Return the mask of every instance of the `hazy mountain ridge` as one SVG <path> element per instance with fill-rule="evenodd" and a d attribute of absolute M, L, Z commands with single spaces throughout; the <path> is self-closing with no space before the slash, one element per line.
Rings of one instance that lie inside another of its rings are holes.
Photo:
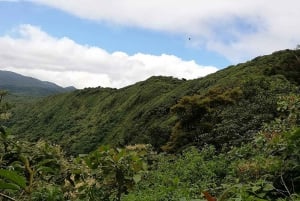
<path fill-rule="evenodd" d="M 165 144 L 173 142 L 179 115 L 171 111 L 171 107 L 179 103 L 183 96 L 209 98 L 211 91 L 226 91 L 239 88 L 242 95 L 234 104 L 220 104 L 211 109 L 215 112 L 210 114 L 209 118 L 213 118 L 214 128 L 204 133 L 198 122 L 191 122 L 187 127 L 180 130 L 180 135 L 184 136 L 181 146 L 197 143 L 193 140 L 198 140 L 198 145 L 208 143 L 212 144 L 238 142 L 249 139 L 259 130 L 262 125 L 274 119 L 277 114 L 276 107 L 277 97 L 291 93 L 299 93 L 299 77 L 295 76 L 299 74 L 300 63 L 297 59 L 300 55 L 300 51 L 284 50 L 269 55 L 255 58 L 251 61 L 226 68 L 203 78 L 192 80 L 182 80 L 170 77 L 156 76 L 130 86 L 120 89 L 100 88 L 91 88 L 53 96 L 47 98 L 33 105 L 19 109 L 14 112 L 13 127 L 13 132 L 17 134 L 22 133 L 22 137 L 32 140 L 44 138 L 63 145 L 71 153 L 78 153 L 89 152 L 101 144 L 111 144 L 120 146 L 137 143 L 149 143 L 158 149 Z M 184 137 L 192 133 L 198 138 Z M 221 98 L 224 94 L 219 94 Z"/>
<path fill-rule="evenodd" d="M 16 95 L 33 96 L 44 96 L 56 94 L 66 92 L 73 91 L 76 89 L 73 87 L 67 87 L 65 88 L 61 87 L 54 83 L 45 81 L 41 81 L 37 79 L 30 77 L 24 76 L 13 72 L 0 70 L 0 88 L 3 89 L 7 90 L 12 94 Z"/>

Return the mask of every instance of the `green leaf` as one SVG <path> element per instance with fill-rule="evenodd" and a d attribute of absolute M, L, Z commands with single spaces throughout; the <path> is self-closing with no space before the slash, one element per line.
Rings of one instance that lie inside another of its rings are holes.
<path fill-rule="evenodd" d="M 252 192 L 255 192 L 261 189 L 261 187 L 259 186 L 252 186 L 251 188 Z"/>
<path fill-rule="evenodd" d="M 56 172 L 55 169 L 49 167 L 43 166 L 39 167 L 37 170 L 38 172 L 47 173 L 53 173 L 54 174 Z"/>
<path fill-rule="evenodd" d="M 135 183 L 137 183 L 141 181 L 141 175 L 139 174 L 137 174 L 133 176 L 133 179 Z"/>
<path fill-rule="evenodd" d="M 43 166 L 50 163 L 51 164 L 52 163 L 56 164 L 57 161 L 54 159 L 46 159 L 38 163 L 38 166 Z"/>
<path fill-rule="evenodd" d="M 7 183 L 3 181 L 0 180 L 0 189 L 7 189 L 16 190 L 20 190 L 20 187 L 18 185 L 11 183 Z"/>
<path fill-rule="evenodd" d="M 264 185 L 263 191 L 264 190 L 265 191 L 269 191 L 274 190 L 274 186 L 271 184 L 268 184 Z"/>
<path fill-rule="evenodd" d="M 17 174 L 15 171 L 6 170 L 2 169 L 0 169 L 0 177 L 4 178 L 13 182 L 22 188 L 25 188 L 26 186 L 26 178 Z"/>
<path fill-rule="evenodd" d="M 143 170 L 147 170 L 148 168 L 148 164 L 144 162 L 142 164 Z"/>
<path fill-rule="evenodd" d="M 266 194 L 265 192 L 262 192 L 258 194 L 258 196 L 263 198 L 264 196 L 265 198 Z"/>

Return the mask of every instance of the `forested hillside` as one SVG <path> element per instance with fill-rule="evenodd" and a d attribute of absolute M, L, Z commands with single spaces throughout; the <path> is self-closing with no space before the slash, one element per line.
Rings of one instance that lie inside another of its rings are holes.
<path fill-rule="evenodd" d="M 285 50 L 225 69 L 207 77 L 189 81 L 166 77 L 152 77 L 147 80 L 122 89 L 95 88 L 75 91 L 71 93 L 47 97 L 39 102 L 13 108 L 6 97 L 7 91 L 0 91 L 0 200 L 41 201 L 274 201 L 300 201 L 300 94 L 299 89 L 300 51 Z"/>
<path fill-rule="evenodd" d="M 300 75 L 300 51 L 284 50 L 266 56 L 258 57 L 248 62 L 232 66 L 203 78 L 192 80 L 180 80 L 169 77 L 152 77 L 147 80 L 121 89 L 100 88 L 93 88 L 75 91 L 71 93 L 52 96 L 34 104 L 15 110 L 11 123 L 14 133 L 20 137 L 35 141 L 41 139 L 46 139 L 60 144 L 71 154 L 86 153 L 94 149 L 101 144 L 110 144 L 120 146 L 138 143 L 148 143 L 153 145 L 156 150 L 164 150 L 170 152 L 175 152 L 189 145 L 201 146 L 205 144 L 212 144 L 220 148 L 224 145 L 234 145 L 246 140 L 250 140 L 263 124 L 271 121 L 278 116 L 276 109 L 276 104 L 279 96 L 291 93 L 299 93 Z"/>
<path fill-rule="evenodd" d="M 74 87 L 70 87 L 64 88 L 57 85 L 53 83 L 39 80 L 34 78 L 21 75 L 13 72 L 7 71 L 1 71 L 0 69 L 0 89 L 5 90 L 7 90 L 10 94 L 11 95 L 15 97 L 18 96 L 25 96 L 29 98 L 32 97 L 44 97 L 50 95 L 66 92 L 70 91 L 74 91 L 75 89 Z"/>

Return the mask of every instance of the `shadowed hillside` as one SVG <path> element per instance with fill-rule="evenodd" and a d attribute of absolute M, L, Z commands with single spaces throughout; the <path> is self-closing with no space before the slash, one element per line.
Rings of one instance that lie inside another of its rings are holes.
<path fill-rule="evenodd" d="M 65 92 L 74 91 L 75 89 L 74 87 L 70 87 L 64 88 L 57 85 L 53 83 L 44 81 L 41 81 L 37 79 L 21 75 L 13 72 L 7 71 L 0 71 L 0 89 L 9 91 L 9 93 L 15 96 L 41 97 Z"/>

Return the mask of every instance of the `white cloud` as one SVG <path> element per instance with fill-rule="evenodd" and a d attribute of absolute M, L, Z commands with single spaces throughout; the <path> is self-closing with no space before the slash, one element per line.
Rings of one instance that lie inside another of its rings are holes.
<path fill-rule="evenodd" d="M 128 55 L 123 52 L 115 52 L 111 54 L 101 48 L 81 45 L 68 38 L 56 38 L 51 36 L 44 32 L 40 28 L 30 25 L 22 25 L 16 29 L 14 34 L 4 36 L 0 37 L 0 65 L 2 69 L 14 71 L 26 75 L 38 78 L 42 80 L 51 81 L 63 86 L 67 86 L 72 85 L 79 88 L 100 86 L 107 87 L 122 87 L 145 79 L 153 75 L 163 75 L 189 79 L 204 76 L 217 70 L 215 67 L 201 66 L 192 61 L 184 61 L 176 56 L 163 54 L 159 56 L 142 54 Z"/>
<path fill-rule="evenodd" d="M 210 0 L 153 0 L 149 1 L 133 0 L 67 0 L 63 1 L 57 0 L 30 0 L 34 2 L 50 6 L 66 11 L 82 18 L 119 24 L 127 26 L 133 26 L 150 29 L 181 34 L 186 34 L 192 37 L 207 49 L 215 51 L 225 56 L 230 60 L 236 62 L 261 54 L 265 54 L 279 49 L 295 47 L 300 41 L 299 37 L 300 31 L 300 0 L 294 0 Z"/>

